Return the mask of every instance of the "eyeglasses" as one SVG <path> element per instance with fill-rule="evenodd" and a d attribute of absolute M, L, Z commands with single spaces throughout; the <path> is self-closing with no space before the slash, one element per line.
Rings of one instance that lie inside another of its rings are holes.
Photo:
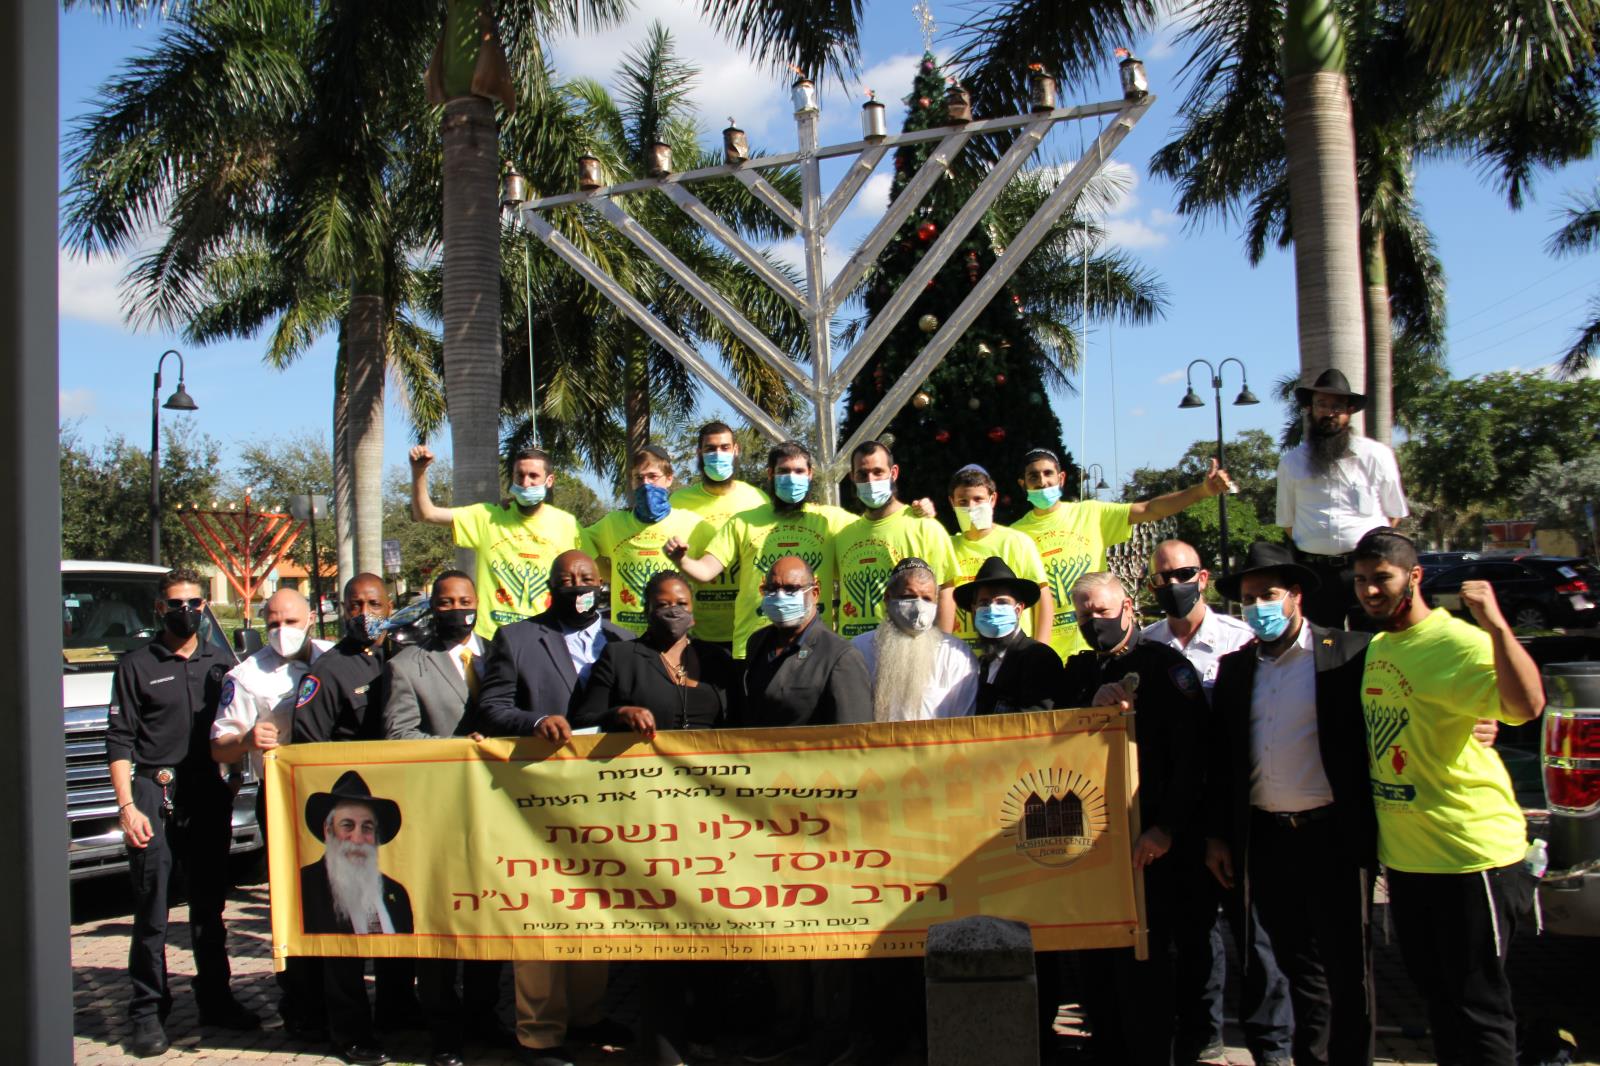
<path fill-rule="evenodd" d="M 205 602 L 204 598 L 197 597 L 188 599 L 172 598 L 165 601 L 166 609 L 175 611 L 187 609 L 197 611 L 201 609 Z"/>
<path fill-rule="evenodd" d="M 1187 566 L 1156 572 L 1151 581 L 1152 585 L 1162 585 L 1172 583 L 1186 583 L 1194 579 L 1203 568 L 1198 566 Z"/>
<path fill-rule="evenodd" d="M 767 593 L 779 593 L 791 595 L 795 595 L 808 591 L 816 586 L 813 585 L 769 584 L 765 586 L 763 591 Z"/>

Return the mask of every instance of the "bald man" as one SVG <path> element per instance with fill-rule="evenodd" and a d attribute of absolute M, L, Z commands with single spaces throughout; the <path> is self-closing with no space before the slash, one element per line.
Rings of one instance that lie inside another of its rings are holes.
<path fill-rule="evenodd" d="M 831 631 L 818 618 L 819 585 L 813 570 L 803 559 L 792 555 L 776 559 L 763 580 L 760 612 L 771 625 L 756 632 L 749 640 L 743 684 L 745 692 L 743 725 L 753 727 L 840 724 L 873 721 L 873 689 L 861 651 Z"/>

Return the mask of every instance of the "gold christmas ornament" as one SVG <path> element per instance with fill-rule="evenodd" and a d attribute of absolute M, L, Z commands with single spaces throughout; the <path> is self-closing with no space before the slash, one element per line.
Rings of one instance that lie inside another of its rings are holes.
<path fill-rule="evenodd" d="M 924 391 L 917 391 L 912 398 L 912 403 L 915 408 L 919 410 L 925 410 L 931 405 L 932 397 Z"/>
<path fill-rule="evenodd" d="M 992 356 L 993 352 L 992 348 L 987 344 L 983 342 L 979 342 L 976 347 L 977 354 L 981 357 L 988 357 Z"/>
<path fill-rule="evenodd" d="M 931 333 L 938 329 L 939 325 L 939 319 L 935 316 L 931 314 L 925 314 L 918 319 L 918 325 L 921 330 L 926 333 Z"/>

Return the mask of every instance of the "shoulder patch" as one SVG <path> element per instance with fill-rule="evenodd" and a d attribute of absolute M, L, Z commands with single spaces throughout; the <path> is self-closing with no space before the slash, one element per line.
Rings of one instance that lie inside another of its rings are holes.
<path fill-rule="evenodd" d="M 1201 694 L 1201 687 L 1196 674 L 1192 666 L 1186 662 L 1169 668 L 1169 675 L 1174 684 L 1183 695 L 1190 698 L 1195 698 Z"/>
<path fill-rule="evenodd" d="M 296 708 L 302 707 L 315 697 L 320 688 L 320 683 L 316 675 L 309 675 L 304 678 L 299 687 L 296 704 Z"/>
<path fill-rule="evenodd" d="M 220 693 L 219 700 L 219 708 L 224 709 L 230 707 L 234 697 L 236 688 L 235 681 L 231 676 L 224 680 Z"/>

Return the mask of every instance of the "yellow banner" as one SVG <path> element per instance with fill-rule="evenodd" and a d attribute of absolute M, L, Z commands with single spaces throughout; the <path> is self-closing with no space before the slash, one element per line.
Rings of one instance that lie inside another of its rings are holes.
<path fill-rule="evenodd" d="M 930 924 L 980 913 L 1027 922 L 1039 950 L 1142 946 L 1142 909 L 1131 865 L 1130 806 L 1137 784 L 1127 719 L 1083 710 L 839 727 L 661 732 L 648 744 L 631 734 L 579 736 L 560 749 L 536 738 L 292 745 L 267 753 L 273 958 L 297 955 L 482 959 L 780 959 L 920 956 Z"/>

